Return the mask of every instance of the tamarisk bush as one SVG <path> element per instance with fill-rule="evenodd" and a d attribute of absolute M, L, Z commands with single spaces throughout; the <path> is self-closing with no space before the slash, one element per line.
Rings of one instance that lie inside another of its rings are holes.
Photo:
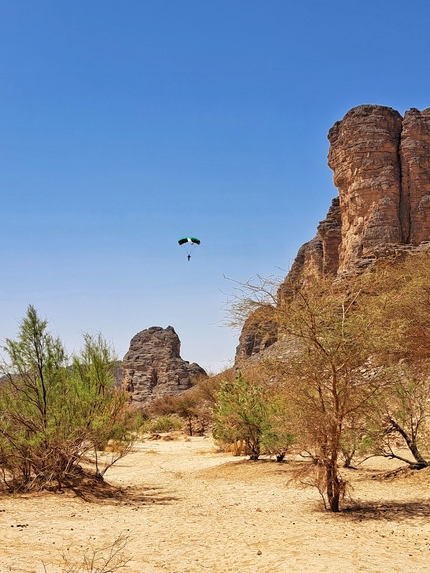
<path fill-rule="evenodd" d="M 130 450 L 132 417 L 127 407 L 127 395 L 115 386 L 114 370 L 116 359 L 111 349 L 101 335 L 84 335 L 84 344 L 80 355 L 74 357 L 70 365 L 62 341 L 47 331 L 47 321 L 40 318 L 31 304 L 22 320 L 16 340 L 6 339 L 4 348 L 3 381 L 0 387 L 0 468 L 5 486 L 12 491 L 53 486 L 60 489 L 71 479 L 78 479 L 82 475 L 81 462 L 91 462 L 96 464 L 96 476 L 101 478 L 108 467 Z M 100 454 L 110 442 L 115 444 L 115 452 L 103 469 L 100 464 Z"/>

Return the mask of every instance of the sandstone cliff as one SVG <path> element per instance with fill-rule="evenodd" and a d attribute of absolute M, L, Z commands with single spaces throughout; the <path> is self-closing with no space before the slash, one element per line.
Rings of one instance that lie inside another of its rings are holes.
<path fill-rule="evenodd" d="M 341 274 L 367 264 L 387 251 L 421 248 L 430 240 L 430 108 L 422 111 L 413 108 L 405 113 L 404 117 L 391 108 L 377 105 L 363 105 L 352 109 L 329 130 L 328 138 L 330 143 L 328 163 L 333 171 L 333 181 L 340 195 L 333 202 L 326 219 L 319 224 L 316 237 L 300 249 L 290 274 L 290 278 L 300 277 L 304 279 L 331 274 Z"/>
<path fill-rule="evenodd" d="M 392 108 L 378 105 L 362 105 L 352 109 L 328 131 L 329 145 L 328 163 L 333 172 L 333 180 L 339 194 L 333 201 L 326 218 L 319 223 L 316 236 L 300 248 L 286 281 L 279 290 L 279 296 L 288 296 L 288 285 L 293 281 L 305 282 L 329 275 L 341 275 L 366 266 L 376 259 L 389 255 L 417 250 L 430 250 L 430 108 L 420 111 L 414 108 L 406 112 L 404 117 Z M 277 339 L 271 325 L 269 338 L 264 339 L 264 328 L 269 328 L 260 321 L 257 326 L 252 317 L 244 326 L 237 351 L 236 360 L 257 353 L 261 350 L 261 341 L 265 341 L 263 346 L 267 347 Z"/>
<path fill-rule="evenodd" d="M 196 363 L 191 364 L 180 357 L 180 340 L 173 327 L 169 326 L 166 328 L 154 327 L 141 331 L 132 338 L 129 350 L 122 361 L 122 385 L 130 392 L 132 402 L 137 403 L 148 402 L 157 398 L 177 395 L 191 387 L 194 379 L 200 376 L 206 376 L 206 372 Z"/>
<path fill-rule="evenodd" d="M 259 353 L 273 344 L 277 339 L 277 326 L 275 322 L 270 319 L 274 309 L 268 305 L 253 312 L 246 322 L 242 330 L 239 340 L 239 344 L 236 350 L 236 361 L 240 361 Z"/>

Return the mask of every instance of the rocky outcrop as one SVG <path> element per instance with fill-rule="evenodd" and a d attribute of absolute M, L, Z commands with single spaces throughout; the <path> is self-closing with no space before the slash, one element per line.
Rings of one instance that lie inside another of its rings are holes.
<path fill-rule="evenodd" d="M 299 281 L 304 283 L 317 277 L 336 273 L 339 266 L 339 249 L 341 241 L 341 215 L 338 196 L 333 200 L 325 219 L 318 224 L 316 236 L 310 241 L 301 246 L 299 250 L 290 270 L 288 277 L 290 282 L 295 282 Z"/>
<path fill-rule="evenodd" d="M 286 280 L 280 287 L 278 291 L 278 299 L 291 297 L 291 285 L 297 282 L 304 284 L 308 281 L 327 274 L 335 274 L 338 268 L 339 260 L 339 247 L 341 240 L 341 222 L 339 202 L 339 198 L 334 198 L 326 218 L 319 223 L 316 236 L 310 241 L 302 246 L 299 250 Z M 238 363 L 257 354 L 266 349 L 278 340 L 277 326 L 273 316 L 274 308 L 268 305 L 252 313 L 243 326 L 236 351 L 235 362 Z"/>
<path fill-rule="evenodd" d="M 298 252 L 290 270 L 285 280 L 278 290 L 277 296 L 279 302 L 283 299 L 288 299 L 292 294 L 292 286 L 298 283 L 303 285 L 320 277 L 330 275 L 335 276 L 339 266 L 339 249 L 341 242 L 341 215 L 339 201 L 339 197 L 333 199 L 325 219 L 318 224 L 316 236 L 310 241 L 301 246 Z"/>
<path fill-rule="evenodd" d="M 391 108 L 374 105 L 364 105 L 350 110 L 341 121 L 337 122 L 330 130 L 328 136 L 330 143 L 328 162 L 334 173 L 334 183 L 339 191 L 341 216 L 342 238 L 339 256 L 339 268 L 340 272 L 350 269 L 362 255 L 366 255 L 377 245 L 391 243 L 402 243 L 402 232 L 399 212 L 401 189 L 401 176 L 399 150 L 402 121 L 401 115 Z"/>
<path fill-rule="evenodd" d="M 326 218 L 319 223 L 316 236 L 300 248 L 288 275 L 278 292 L 278 301 L 291 295 L 292 284 L 303 284 L 321 277 L 341 275 L 364 268 L 379 258 L 396 255 L 401 256 L 413 252 L 430 252 L 430 108 L 420 111 L 414 108 L 406 112 L 404 118 L 392 108 L 378 105 L 363 105 L 352 109 L 329 130 L 328 138 L 330 143 L 328 163 L 333 171 L 333 180 L 340 195 L 333 200 Z M 254 355 L 274 342 L 277 337 L 273 320 L 268 321 L 266 335 L 264 321 L 251 318 L 244 325 L 236 356 L 237 360 Z"/>
<path fill-rule="evenodd" d="M 352 109 L 330 129 L 328 137 L 330 144 L 328 162 L 334 173 L 333 180 L 338 188 L 341 214 L 341 243 L 339 249 L 339 262 L 338 273 L 348 272 L 361 263 L 360 258 L 369 258 L 375 250 L 379 251 L 386 245 L 417 245 L 430 239 L 430 108 L 421 112 L 414 108 L 406 112 L 404 118 L 392 108 L 375 105 L 364 105 Z"/>
<path fill-rule="evenodd" d="M 400 159 L 402 178 L 402 191 L 400 207 L 400 213 L 402 225 L 402 244 L 418 245 L 422 242 L 430 240 L 430 108 L 422 111 L 413 108 L 405 113 L 402 130 L 400 146 Z"/>
<path fill-rule="evenodd" d="M 376 105 L 363 105 L 352 109 L 329 130 L 328 138 L 330 142 L 328 162 L 333 171 L 333 179 L 340 196 L 333 201 L 326 219 L 319 224 L 316 237 L 301 247 L 289 274 L 289 279 L 305 281 L 311 278 L 333 274 L 342 274 L 363 266 L 375 258 L 379 258 L 386 247 L 391 251 L 397 246 L 412 248 L 430 240 L 430 108 L 422 111 L 413 108 L 405 113 L 404 118 L 392 108 Z"/>
<path fill-rule="evenodd" d="M 201 376 L 206 376 L 206 372 L 196 363 L 191 364 L 180 357 L 180 340 L 173 327 L 169 326 L 165 328 L 155 326 L 140 332 L 133 337 L 130 343 L 130 347 L 122 362 L 122 385 L 130 393 L 132 401 L 136 403 L 148 402 L 160 397 L 178 395 L 192 386 L 193 380 Z"/>
<path fill-rule="evenodd" d="M 341 211 L 338 197 L 333 199 L 325 219 L 319 223 L 317 230 L 318 235 L 321 239 L 322 247 L 322 253 L 321 272 L 323 275 L 334 274 L 337 272 L 339 265 L 339 249 L 341 242 Z"/>
<path fill-rule="evenodd" d="M 273 317 L 274 310 L 273 306 L 268 305 L 260 308 L 251 314 L 244 324 L 239 340 L 239 344 L 236 349 L 235 361 L 239 362 L 261 352 L 273 344 L 277 339 L 277 333 L 278 329 Z"/>

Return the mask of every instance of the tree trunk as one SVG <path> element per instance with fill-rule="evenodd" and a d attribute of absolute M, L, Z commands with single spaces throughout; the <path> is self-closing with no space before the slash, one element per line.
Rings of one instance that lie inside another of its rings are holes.
<path fill-rule="evenodd" d="M 411 464 L 411 467 L 414 466 L 418 469 L 422 469 L 429 466 L 429 463 L 424 459 L 419 450 L 414 437 L 410 437 L 404 429 L 394 420 L 390 419 L 391 424 L 393 429 L 401 435 L 405 441 L 410 451 L 415 459 L 417 463 L 415 464 Z"/>
<path fill-rule="evenodd" d="M 328 502 L 329 507 L 331 512 L 340 512 L 340 499 L 342 491 L 342 483 L 339 477 L 338 473 L 337 464 L 335 460 L 329 460 L 326 469 L 326 490 Z"/>
<path fill-rule="evenodd" d="M 258 459 L 260 455 L 260 445 L 259 441 L 255 441 L 247 440 L 246 443 L 250 453 L 250 457 L 249 459 L 254 461 L 258 460 Z"/>

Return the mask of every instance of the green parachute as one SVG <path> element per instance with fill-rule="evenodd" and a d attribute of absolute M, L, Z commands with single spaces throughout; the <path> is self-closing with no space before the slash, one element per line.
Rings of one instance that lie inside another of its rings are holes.
<path fill-rule="evenodd" d="M 188 261 L 190 261 L 191 255 L 191 253 L 198 244 L 199 246 L 201 241 L 198 238 L 194 237 L 188 236 L 182 238 L 178 240 L 178 244 L 186 250 L 187 256 Z"/>

